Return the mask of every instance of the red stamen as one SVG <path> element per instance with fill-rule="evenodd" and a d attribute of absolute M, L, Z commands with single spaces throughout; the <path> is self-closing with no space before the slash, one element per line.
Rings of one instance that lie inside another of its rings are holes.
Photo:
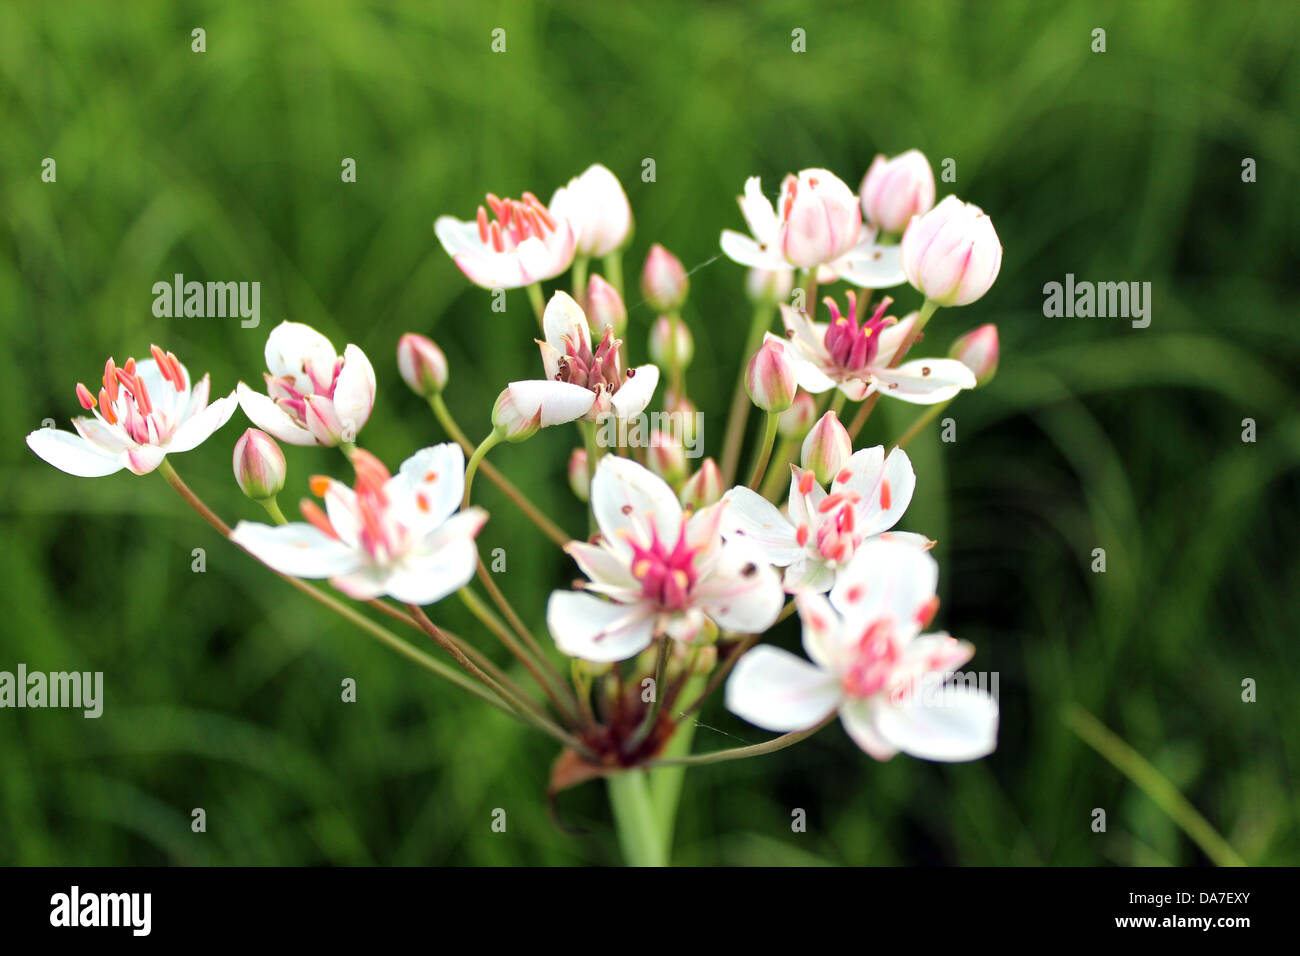
<path fill-rule="evenodd" d="M 303 516 L 307 521 L 318 529 L 337 541 L 339 537 L 325 513 L 314 501 L 304 498 L 300 503 L 300 509 Z"/>
<path fill-rule="evenodd" d="M 86 387 L 83 383 L 78 383 L 76 387 L 76 394 L 79 402 L 84 409 L 88 410 L 93 409 L 96 403 L 95 398 Z"/>
<path fill-rule="evenodd" d="M 100 412 L 103 418 L 111 424 L 116 424 L 118 420 L 113 408 L 112 400 L 109 395 L 107 389 L 101 389 L 99 396 L 99 400 Z"/>
<path fill-rule="evenodd" d="M 488 222 L 486 210 L 480 205 L 477 211 L 477 223 L 480 241 L 484 243 L 488 242 Z"/>
<path fill-rule="evenodd" d="M 887 510 L 891 507 L 892 498 L 890 484 L 888 480 L 884 480 L 881 484 L 880 495 L 880 502 L 882 509 Z"/>

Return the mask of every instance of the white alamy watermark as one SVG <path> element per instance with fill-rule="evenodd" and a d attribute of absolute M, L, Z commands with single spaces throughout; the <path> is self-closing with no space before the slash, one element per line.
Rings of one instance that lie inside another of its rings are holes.
<path fill-rule="evenodd" d="M 103 672 L 54 672 L 28 671 L 25 663 L 19 663 L 16 672 L 0 671 L 0 708 L 58 708 L 83 709 L 83 717 L 91 719 L 100 717 L 103 710 Z"/>
<path fill-rule="evenodd" d="M 243 328 L 256 328 L 260 322 L 260 282 L 211 282 L 185 281 L 183 274 L 175 274 L 172 281 L 159 281 L 152 286 L 154 296 L 153 313 L 155 317 L 164 318 L 196 317 L 203 318 L 239 317 Z"/>
<path fill-rule="evenodd" d="M 703 414 L 699 412 L 690 413 L 656 411 L 620 419 L 609 413 L 597 420 L 597 442 L 600 448 L 635 447 L 651 448 L 664 446 L 681 447 L 687 459 L 701 458 L 703 450 Z"/>
<path fill-rule="evenodd" d="M 1131 318 L 1133 328 L 1148 328 L 1151 320 L 1151 283 L 1134 281 L 1108 282 L 1075 281 L 1074 274 L 1068 273 L 1063 284 L 1052 280 L 1043 286 L 1044 301 L 1043 316 L 1053 318 L 1091 318 Z"/>
<path fill-rule="evenodd" d="M 995 702 L 999 700 L 999 672 L 967 671 L 933 671 L 921 674 L 893 685 L 889 693 L 896 704 L 908 698 L 928 708 L 940 708 L 946 706 L 961 706 L 966 700 L 964 691 L 979 691 L 991 697 Z"/>
<path fill-rule="evenodd" d="M 82 893 L 77 885 L 73 885 L 68 893 L 56 893 L 51 896 L 50 926 L 63 928 L 90 927 L 129 927 L 135 936 L 148 936 L 151 931 L 151 893 Z"/>

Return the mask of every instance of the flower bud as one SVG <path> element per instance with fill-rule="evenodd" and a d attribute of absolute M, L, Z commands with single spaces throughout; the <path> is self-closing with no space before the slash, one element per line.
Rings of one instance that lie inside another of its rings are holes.
<path fill-rule="evenodd" d="M 680 440 L 675 436 L 656 428 L 650 432 L 647 462 L 651 470 L 671 484 L 676 484 L 685 476 L 687 468 L 684 448 Z"/>
<path fill-rule="evenodd" d="M 492 414 L 493 428 L 502 433 L 501 437 L 510 442 L 521 442 L 535 435 L 542 426 L 542 413 L 540 405 L 527 400 L 511 385 L 502 391 L 495 402 Z"/>
<path fill-rule="evenodd" d="M 956 340 L 950 350 L 949 355 L 965 364 L 975 374 L 977 386 L 983 386 L 993 379 L 998 367 L 999 353 L 999 339 L 996 326 L 992 324 L 985 324 L 967 333 Z"/>
<path fill-rule="evenodd" d="M 679 319 L 675 321 L 667 316 L 659 316 L 652 326 L 648 347 L 652 361 L 659 366 L 671 367 L 674 361 L 684 371 L 690 364 L 693 358 L 693 338 L 685 322 Z M 674 327 L 676 332 L 675 349 L 674 353 Z"/>
<path fill-rule="evenodd" d="M 252 500 L 264 500 L 276 496 L 284 487 L 287 468 L 283 453 L 276 441 L 269 434 L 254 428 L 248 428 L 237 441 L 233 455 L 234 476 L 242 492 Z"/>
<path fill-rule="evenodd" d="M 793 365 L 785 349 L 784 342 L 769 338 L 751 359 L 746 370 L 746 388 L 754 404 L 766 412 L 781 412 L 791 407 L 797 387 Z"/>
<path fill-rule="evenodd" d="M 419 395 L 428 399 L 441 392 L 447 383 L 449 373 L 446 357 L 437 345 L 429 338 L 413 333 L 407 333 L 399 339 L 397 354 L 399 373 L 408 386 Z"/>
<path fill-rule="evenodd" d="M 890 159 L 877 154 L 863 179 L 859 192 L 863 214 L 867 221 L 886 233 L 897 233 L 903 230 L 914 215 L 924 215 L 933 207 L 935 199 L 935 183 L 931 166 L 923 153 L 915 148 Z"/>
<path fill-rule="evenodd" d="M 574 449 L 569 459 L 567 473 L 569 485 L 574 494 L 580 501 L 588 502 L 590 494 L 590 478 L 587 453 L 585 449 L 580 447 Z"/>
<path fill-rule="evenodd" d="M 683 506 L 699 510 L 720 500 L 724 491 L 721 474 L 713 458 L 709 457 L 704 459 L 700 467 L 687 481 L 681 490 L 680 499 Z"/>
<path fill-rule="evenodd" d="M 613 287 L 599 275 L 593 274 L 590 279 L 586 293 L 585 310 L 588 319 L 593 341 L 599 341 L 607 328 L 611 330 L 614 337 L 621 337 L 627 323 L 627 310 L 621 297 Z"/>
<path fill-rule="evenodd" d="M 790 263 L 803 268 L 813 268 L 831 262 L 857 245 L 861 228 L 861 209 L 859 199 L 843 181 L 827 170 L 814 168 L 801 171 L 798 176 L 788 175 L 783 183 L 778 212 L 781 223 L 780 239 L 782 252 Z"/>
<path fill-rule="evenodd" d="M 800 390 L 789 409 L 781 413 L 778 419 L 778 432 L 783 438 L 795 440 L 803 438 L 811 427 L 816 417 L 816 404 L 810 393 Z"/>
<path fill-rule="evenodd" d="M 661 312 L 676 312 L 685 301 L 689 287 L 689 280 L 681 262 L 663 246 L 656 243 L 651 248 L 646 259 L 641 278 L 641 287 L 643 295 L 653 308 Z"/>
<path fill-rule="evenodd" d="M 827 411 L 806 436 L 801 448 L 801 467 L 812 471 L 817 482 L 822 485 L 828 485 L 848 461 L 853 452 L 851 438 L 834 411 Z"/>
<path fill-rule="evenodd" d="M 911 220 L 902 238 L 900 251 L 902 268 L 909 282 L 936 305 L 948 307 L 970 304 L 986 294 L 999 273 L 1002 257 L 1002 247 L 990 218 L 978 207 L 961 201 L 955 196 L 948 196 L 927 214 Z"/>
<path fill-rule="evenodd" d="M 758 304 L 775 304 L 787 301 L 793 290 L 795 276 L 793 270 L 770 270 L 758 268 L 750 268 L 746 276 L 746 293 L 751 302 Z"/>

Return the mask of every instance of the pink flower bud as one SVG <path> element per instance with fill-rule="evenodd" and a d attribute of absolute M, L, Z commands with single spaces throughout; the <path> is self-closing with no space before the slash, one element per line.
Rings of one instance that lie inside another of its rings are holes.
<path fill-rule="evenodd" d="M 991 220 L 979 207 L 963 202 L 954 196 L 948 196 L 929 212 L 911 220 L 901 240 L 901 266 L 909 282 L 935 304 L 946 307 L 970 304 L 986 293 L 998 275 L 1002 258 L 1002 247 Z"/>
<path fill-rule="evenodd" d="M 335 404 L 330 398 L 320 395 L 307 395 L 305 399 L 305 423 L 319 444 L 332 448 L 344 442 L 354 442 L 356 437 L 354 429 L 346 427 L 339 415 Z"/>
<path fill-rule="evenodd" d="M 684 506 L 698 510 L 719 501 L 724 491 L 721 473 L 712 457 L 704 459 L 700 467 L 685 483 L 680 494 L 680 500 Z"/>
<path fill-rule="evenodd" d="M 788 175 L 783 183 L 777 211 L 781 223 L 780 234 L 781 250 L 789 262 L 802 268 L 811 268 L 834 261 L 857 244 L 861 227 L 861 209 L 859 199 L 843 181 L 827 170 L 814 168 L 801 171 L 798 176 Z"/>
<path fill-rule="evenodd" d="M 746 276 L 746 292 L 749 299 L 756 304 L 773 304 L 787 301 L 792 293 L 795 278 L 793 270 L 774 270 L 750 268 Z"/>
<path fill-rule="evenodd" d="M 521 442 L 533 436 L 542 426 L 542 410 L 539 403 L 528 400 L 511 385 L 501 392 L 494 405 L 492 416 L 492 422 L 495 429 L 501 432 L 504 439 L 512 442 Z"/>
<path fill-rule="evenodd" d="M 652 307 L 661 312 L 676 312 L 686 300 L 689 287 L 689 281 L 682 263 L 663 246 L 656 243 L 650 248 L 641 277 L 642 294 Z"/>
<path fill-rule="evenodd" d="M 796 393 L 797 385 L 793 365 L 783 342 L 770 338 L 755 354 L 749 362 L 746 372 L 746 387 L 751 398 L 756 406 L 767 412 L 781 412 L 791 407 Z"/>
<path fill-rule="evenodd" d="M 675 484 L 685 476 L 687 469 L 685 454 L 681 441 L 675 436 L 657 429 L 650 432 L 647 462 L 652 471 L 671 484 Z"/>
<path fill-rule="evenodd" d="M 926 157 L 919 150 L 911 149 L 891 159 L 877 155 L 862 181 L 859 192 L 863 214 L 868 221 L 886 233 L 898 233 L 906 227 L 912 216 L 925 214 L 933 207 L 935 200 L 935 184 L 932 169 Z"/>
<path fill-rule="evenodd" d="M 685 322 L 680 320 L 675 321 L 667 316 L 659 316 L 652 327 L 647 349 L 653 362 L 659 366 L 672 367 L 674 361 L 683 371 L 689 366 L 693 358 L 693 338 Z M 674 326 L 676 330 L 675 348 L 674 352 Z"/>
<path fill-rule="evenodd" d="M 801 448 L 801 467 L 812 471 L 817 482 L 823 485 L 829 484 L 848 461 L 853 452 L 851 438 L 834 411 L 827 411 L 806 436 Z"/>
<path fill-rule="evenodd" d="M 812 396 L 808 392 L 798 391 L 790 408 L 780 414 L 778 421 L 778 432 L 784 439 L 800 439 L 805 436 L 816 418 L 816 404 Z"/>
<path fill-rule="evenodd" d="M 447 360 L 438 346 L 429 338 L 413 333 L 407 333 L 399 339 L 397 354 L 399 372 L 402 378 L 413 391 L 428 399 L 441 392 L 447 383 L 449 374 Z"/>
<path fill-rule="evenodd" d="M 976 378 L 977 385 L 984 385 L 991 381 L 997 371 L 999 356 L 999 339 L 996 326 L 992 324 L 985 324 L 967 333 L 956 340 L 949 352 L 950 357 L 959 360 L 973 372 Z"/>
<path fill-rule="evenodd" d="M 621 337 L 627 322 L 627 312 L 624 302 L 614 287 L 600 276 L 593 274 L 589 280 L 586 296 L 585 309 L 594 341 L 599 341 L 607 328 L 611 330 L 614 337 Z"/>
<path fill-rule="evenodd" d="M 269 434 L 254 428 L 248 428 L 237 441 L 233 455 L 234 476 L 242 492 L 252 500 L 262 500 L 274 497 L 283 489 L 287 470 L 285 458 L 277 442 Z"/>
<path fill-rule="evenodd" d="M 567 476 L 571 490 L 580 501 L 588 502 L 590 494 L 590 478 L 588 464 L 588 456 L 585 448 L 574 448 L 568 463 Z"/>

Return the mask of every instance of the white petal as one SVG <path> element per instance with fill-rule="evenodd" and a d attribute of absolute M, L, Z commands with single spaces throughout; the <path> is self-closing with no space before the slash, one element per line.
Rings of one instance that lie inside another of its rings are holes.
<path fill-rule="evenodd" d="M 293 376 L 300 390 L 308 392 L 314 391 L 311 380 L 304 372 L 304 366 L 310 362 L 318 376 L 332 375 L 337 353 L 328 339 L 318 331 L 303 323 L 284 321 L 269 333 L 265 348 L 265 359 L 267 368 L 274 377 Z"/>
<path fill-rule="evenodd" d="M 100 477 L 115 473 L 123 468 L 124 464 L 115 456 L 110 455 L 95 444 L 78 435 L 50 428 L 40 428 L 27 435 L 26 443 L 33 452 L 48 463 L 68 474 L 80 477 Z"/>
<path fill-rule="evenodd" d="M 435 551 L 406 558 L 389 569 L 385 581 L 385 592 L 400 602 L 420 605 L 431 604 L 464 587 L 474 576 L 478 562 L 477 548 L 473 537 L 457 536 L 443 542 Z"/>
<path fill-rule="evenodd" d="M 343 366 L 334 388 L 333 399 L 335 410 L 345 430 L 344 440 L 355 441 L 356 435 L 367 422 L 374 405 L 376 390 L 376 381 L 373 367 L 365 353 L 357 346 L 350 344 L 345 347 Z"/>
<path fill-rule="evenodd" d="M 460 221 L 449 215 L 439 216 L 434 225 L 435 234 L 446 252 L 453 257 L 483 247 L 478 231 L 477 222 Z"/>
<path fill-rule="evenodd" d="M 840 712 L 841 719 L 846 731 L 859 747 L 874 759 L 883 761 L 890 759 L 899 751 L 883 738 L 876 729 L 876 713 L 885 706 L 873 698 L 873 700 L 847 700 L 841 705 Z"/>
<path fill-rule="evenodd" d="M 615 417 L 623 419 L 639 415 L 649 404 L 659 380 L 659 370 L 654 364 L 648 364 L 632 369 L 632 376 L 626 379 L 612 397 L 611 404 Z"/>
<path fill-rule="evenodd" d="M 809 592 L 823 594 L 831 589 L 836 579 L 835 569 L 825 560 L 806 552 L 788 567 L 783 578 L 784 589 L 790 593 Z"/>
<path fill-rule="evenodd" d="M 723 498 L 729 503 L 722 518 L 721 530 L 724 537 L 754 547 L 765 562 L 779 567 L 787 567 L 802 555 L 804 549 L 796 543 L 796 530 L 785 516 L 769 501 L 747 487 L 737 486 L 728 491 Z"/>
<path fill-rule="evenodd" d="M 743 194 L 738 200 L 742 213 L 752 234 L 758 241 L 771 243 L 776 237 L 779 229 L 779 221 L 772 203 L 762 192 L 760 176 L 747 177 Z"/>
<path fill-rule="evenodd" d="M 830 602 L 849 622 L 863 625 L 883 619 L 893 622 L 901 639 L 907 639 L 919 630 L 921 620 L 935 594 L 939 568 L 933 557 L 907 543 L 874 538 L 863 542 L 846 568 L 839 572 L 836 583 L 830 594 Z"/>
<path fill-rule="evenodd" d="M 545 308 L 543 316 L 543 327 L 546 343 L 562 354 L 566 351 L 566 340 L 572 342 L 575 347 L 590 350 L 591 346 L 589 328 L 587 318 L 582 309 L 573 298 L 563 291 L 556 291 Z"/>
<path fill-rule="evenodd" d="M 241 520 L 231 534 L 231 540 L 276 571 L 295 577 L 310 578 L 323 578 L 350 573 L 364 564 L 359 554 L 310 524 L 294 523 L 276 527 Z"/>
<path fill-rule="evenodd" d="M 238 404 L 235 394 L 231 394 L 215 401 L 200 412 L 182 423 L 166 446 L 166 453 L 178 453 L 190 450 L 199 445 L 229 420 Z"/>
<path fill-rule="evenodd" d="M 810 659 L 823 669 L 832 672 L 839 671 L 841 620 L 825 597 L 818 593 L 805 592 L 798 595 L 796 599 L 798 612 L 802 627 L 802 644 Z"/>
<path fill-rule="evenodd" d="M 812 727 L 838 707 L 840 693 L 835 679 L 825 671 L 786 651 L 769 646 L 759 646 L 748 652 L 740 660 L 726 683 L 725 695 L 727 708 L 750 723 L 773 732 L 789 732 Z"/>
<path fill-rule="evenodd" d="M 106 454 L 115 456 L 130 444 L 120 427 L 111 425 L 97 417 L 81 417 L 71 420 L 77 433 Z"/>
<path fill-rule="evenodd" d="M 624 660 L 634 656 L 650 645 L 653 634 L 653 615 L 639 606 L 618 604 L 587 594 L 569 591 L 556 591 L 551 594 L 547 608 L 547 622 L 549 630 L 559 649 L 568 656 L 601 662 Z"/>
<path fill-rule="evenodd" d="M 595 399 L 594 393 L 589 389 L 567 382 L 536 380 L 523 380 L 509 383 L 511 399 L 522 420 L 527 421 L 535 417 L 540 409 L 540 425 L 544 427 L 571 422 L 583 416 L 591 407 Z"/>
<path fill-rule="evenodd" d="M 605 541 L 617 551 L 628 550 L 622 533 L 633 533 L 639 540 L 644 536 L 648 544 L 650 527 L 655 527 L 663 542 L 675 542 L 679 537 L 682 515 L 680 502 L 670 486 L 659 477 L 632 460 L 615 455 L 606 455 L 601 459 L 591 483 L 590 499 L 593 513 Z"/>
<path fill-rule="evenodd" d="M 985 692 L 962 685 L 946 685 L 940 690 L 909 695 L 900 705 L 878 707 L 875 712 L 875 727 L 881 738 L 899 750 L 922 759 L 949 762 L 974 760 L 990 754 L 996 747 L 999 709 L 996 701 Z"/>
<path fill-rule="evenodd" d="M 770 245 L 765 248 L 752 238 L 732 230 L 723 230 L 720 237 L 720 245 L 723 252 L 729 259 L 742 265 L 776 271 L 789 271 L 794 268 L 785 258 L 775 244 Z"/>
<path fill-rule="evenodd" d="M 442 443 L 419 450 L 403 462 L 396 476 L 390 479 L 385 488 L 391 503 L 405 524 L 416 535 L 431 531 L 439 526 L 459 508 L 464 494 L 464 453 L 456 443 Z"/>
<path fill-rule="evenodd" d="M 165 450 L 158 446 L 152 445 L 140 445 L 126 448 L 116 457 L 120 464 L 135 474 L 140 475 L 151 473 L 160 465 L 166 454 Z"/>
<path fill-rule="evenodd" d="M 318 442 L 309 430 L 300 426 L 267 395 L 254 391 L 241 381 L 237 386 L 236 393 L 240 407 L 253 424 L 280 440 L 297 446 L 314 446 Z"/>
<path fill-rule="evenodd" d="M 882 289 L 894 287 L 907 281 L 901 265 L 898 245 L 854 249 L 831 264 L 831 269 L 842 279 L 856 286 L 871 289 Z"/>
<path fill-rule="evenodd" d="M 903 448 L 894 448 L 887 458 L 883 458 L 883 448 L 876 447 L 855 452 L 832 485 L 834 490 L 844 489 L 857 493 L 861 499 L 855 507 L 855 516 L 860 533 L 866 538 L 891 529 L 906 511 L 915 491 L 916 477 L 911 463 Z M 839 476 L 847 476 L 847 481 L 841 482 Z"/>
<path fill-rule="evenodd" d="M 947 401 L 964 389 L 974 388 L 976 384 L 974 373 L 960 361 L 953 359 L 918 359 L 907 362 L 895 369 L 872 368 L 870 373 L 873 385 L 884 395 L 914 404 L 929 405 Z"/>
<path fill-rule="evenodd" d="M 722 628 L 742 633 L 761 633 L 774 624 L 785 602 L 785 595 L 778 573 L 744 544 L 733 541 L 722 548 L 716 565 L 708 575 L 697 581 L 691 592 L 691 601 L 703 610 Z"/>
<path fill-rule="evenodd" d="M 623 601 L 634 601 L 642 591 L 640 582 L 632 575 L 626 562 L 606 545 L 572 541 L 565 546 L 565 550 L 575 561 L 591 583 L 586 589 Z"/>

